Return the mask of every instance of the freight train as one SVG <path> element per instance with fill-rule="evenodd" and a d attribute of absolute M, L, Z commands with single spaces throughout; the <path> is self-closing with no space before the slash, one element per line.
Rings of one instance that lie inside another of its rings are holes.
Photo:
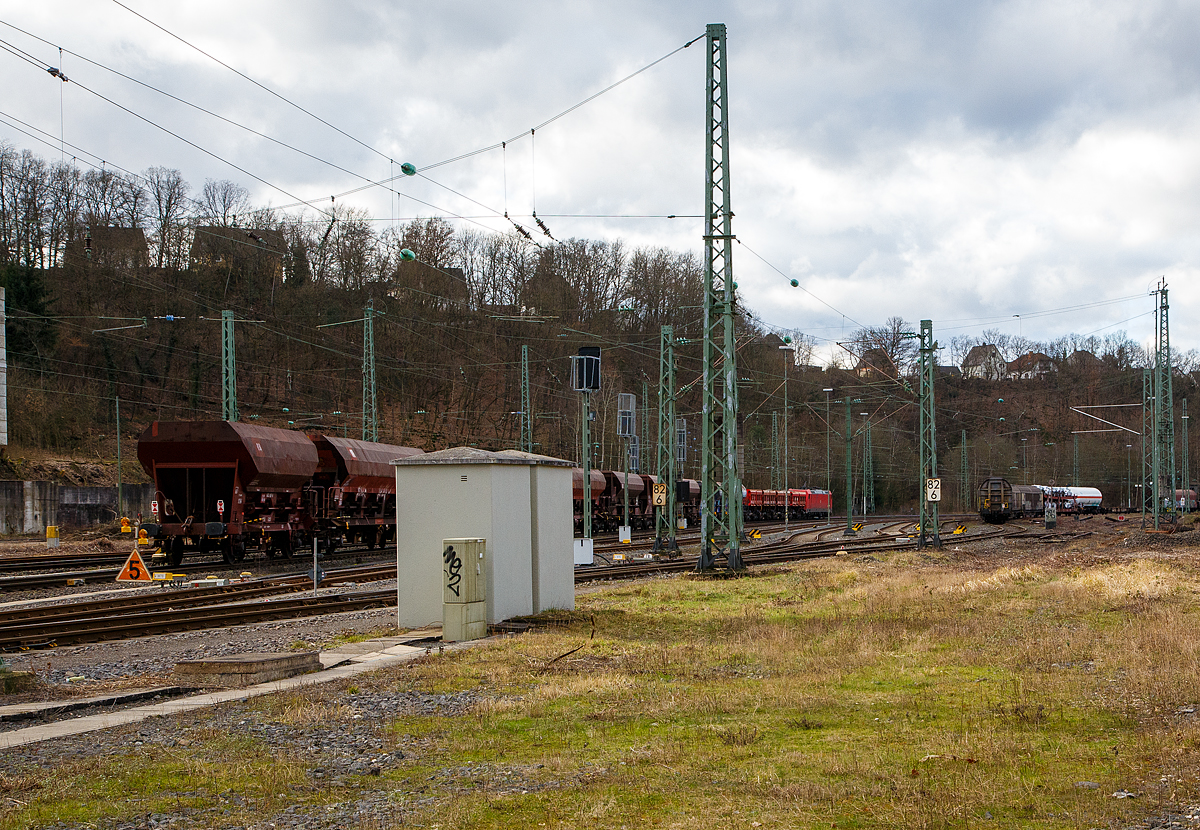
<path fill-rule="evenodd" d="M 795 520 L 828 518 L 831 510 L 832 496 L 829 491 L 809 489 L 769 490 L 743 488 L 743 516 L 750 521 L 783 520 L 786 506 L 787 518 Z M 592 470 L 591 474 L 592 526 L 594 532 L 614 532 L 624 523 L 625 474 L 621 472 Z M 657 476 L 630 473 L 628 477 L 629 505 L 629 525 L 636 530 L 649 530 L 655 527 L 655 510 L 651 498 L 653 486 L 660 480 Z M 699 481 L 680 478 L 677 482 L 676 503 L 682 517 L 692 526 L 698 525 L 701 499 Z M 581 533 L 583 525 L 583 469 L 577 468 L 573 471 L 574 489 L 575 530 Z"/>
<path fill-rule="evenodd" d="M 395 476 L 391 460 L 421 454 L 423 450 L 234 422 L 231 421 L 153 422 L 138 440 L 138 459 L 155 485 L 155 499 L 151 507 L 151 521 L 141 526 L 158 545 L 171 565 L 179 565 L 187 554 L 220 551 L 228 563 L 243 560 L 248 548 L 263 550 L 270 558 L 287 557 L 319 538 L 327 551 L 344 541 L 376 547 L 394 539 L 396 517 Z"/>
<path fill-rule="evenodd" d="M 394 540 L 397 506 L 393 460 L 422 454 L 420 449 L 227 421 L 153 422 L 138 440 L 138 459 L 156 487 L 149 520 L 140 525 L 171 565 L 179 565 L 187 555 L 220 552 L 228 563 L 241 561 L 249 551 L 261 551 L 270 558 L 287 557 L 310 546 L 316 539 L 327 552 L 344 543 L 381 546 Z M 656 525 L 651 495 L 657 476 L 591 470 L 593 531 L 614 532 L 624 521 L 625 492 L 628 488 L 631 526 L 647 531 Z M 786 491 L 743 489 L 744 514 L 751 520 L 783 519 L 785 508 L 792 519 L 828 517 L 832 499 L 828 491 L 794 489 Z M 691 525 L 699 524 L 700 484 L 693 479 L 678 480 L 677 501 L 680 516 Z M 573 489 L 576 531 L 582 531 L 583 471 L 575 468 Z"/>
<path fill-rule="evenodd" d="M 1088 487 L 1056 487 L 1041 485 L 1015 485 L 1000 477 L 988 477 L 978 486 L 976 506 L 984 522 L 999 524 L 1013 518 L 1027 518 L 1043 516 L 1046 503 L 1054 503 L 1057 512 L 1071 514 L 1092 514 L 1104 512 L 1102 491 Z"/>

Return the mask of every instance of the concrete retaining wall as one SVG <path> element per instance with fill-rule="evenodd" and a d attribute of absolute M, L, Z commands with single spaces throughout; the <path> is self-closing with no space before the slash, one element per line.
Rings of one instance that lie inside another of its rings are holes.
<path fill-rule="evenodd" d="M 64 485 L 45 481 L 0 481 L 0 535 L 31 533 L 43 533 L 47 525 L 56 525 L 62 527 L 92 527 L 113 521 L 122 516 L 134 517 L 139 512 L 147 513 L 153 494 L 153 484 L 123 484 L 119 511 L 117 505 L 117 488 Z"/>

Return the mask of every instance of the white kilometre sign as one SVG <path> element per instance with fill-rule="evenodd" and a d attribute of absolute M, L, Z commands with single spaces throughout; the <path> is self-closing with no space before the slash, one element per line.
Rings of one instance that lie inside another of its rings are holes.
<path fill-rule="evenodd" d="M 941 480 L 938 478 L 930 478 L 926 480 L 926 500 L 930 502 L 937 502 L 941 501 Z"/>

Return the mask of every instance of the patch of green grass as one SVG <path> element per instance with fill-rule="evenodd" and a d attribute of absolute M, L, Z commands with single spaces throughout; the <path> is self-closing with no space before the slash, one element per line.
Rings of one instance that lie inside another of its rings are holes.
<path fill-rule="evenodd" d="M 441 714 L 409 714 L 380 722 L 388 749 L 402 750 L 406 759 L 378 776 L 354 781 L 354 788 L 385 788 L 426 826 L 504 828 L 662 826 L 919 828 L 1108 826 L 1200 797 L 1200 724 L 1180 709 L 1200 700 L 1200 608 L 1190 559 L 1058 569 L 1051 565 L 962 569 L 946 561 L 921 564 L 899 557 L 896 562 L 853 563 L 843 559 L 797 565 L 740 579 L 666 578 L 583 594 L 569 623 L 356 678 L 352 694 L 471 694 L 474 705 Z M 228 790 L 249 794 L 254 804 L 231 815 L 267 816 L 284 804 L 281 793 L 316 803 L 348 795 L 331 785 L 309 785 L 286 749 L 211 734 L 193 753 L 157 751 L 62 765 L 49 786 L 17 796 L 30 804 L 7 813 L 0 829 L 34 826 L 49 815 L 85 822 L 170 808 L 171 800 L 209 808 Z M 275 695 L 246 705 L 255 718 L 301 727 L 351 723 L 350 686 Z M 1120 789 L 1141 794 L 1137 800 L 1111 798 Z"/>

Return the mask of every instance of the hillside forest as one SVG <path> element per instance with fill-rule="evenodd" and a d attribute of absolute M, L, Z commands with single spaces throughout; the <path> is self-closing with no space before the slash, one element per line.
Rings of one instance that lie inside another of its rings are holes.
<path fill-rule="evenodd" d="M 132 452 L 138 435 L 154 420 L 214 419 L 222 416 L 222 310 L 234 313 L 238 412 L 243 421 L 362 437 L 364 316 L 373 315 L 380 441 L 431 450 L 464 445 L 495 449 L 518 446 L 522 407 L 522 347 L 526 347 L 535 450 L 578 461 L 581 396 L 571 389 L 569 357 L 582 346 L 602 347 L 603 387 L 592 399 L 595 468 L 621 469 L 624 443 L 616 435 L 616 394 L 637 395 L 641 470 L 656 473 L 661 330 L 673 327 L 680 415 L 688 427 L 684 475 L 698 477 L 703 270 L 700 252 L 522 232 L 491 233 L 436 217 L 390 223 L 335 201 L 324 214 L 257 207 L 237 182 L 209 180 L 196 189 L 176 170 L 154 166 L 138 174 L 108 169 L 82 169 L 0 143 L 0 266 L 7 302 L 9 437 L 0 476 L 22 478 L 21 457 L 45 452 L 115 465 L 118 398 L 125 482 L 141 476 Z M 816 339 L 802 331 L 772 329 L 740 303 L 736 312 L 743 481 L 751 487 L 781 486 L 785 462 L 789 486 L 830 487 L 840 510 L 847 490 L 845 455 L 850 452 L 854 499 L 879 511 L 912 509 L 917 492 L 916 322 L 895 318 L 856 331 L 830 366 L 813 366 Z M 994 331 L 940 338 L 939 360 L 955 367 L 974 345 L 994 344 L 1009 362 L 1033 351 L 1045 355 L 1052 370 L 1029 380 L 979 380 L 940 370 L 936 384 L 938 457 L 949 507 L 962 507 L 978 479 L 993 473 L 1037 483 L 1072 483 L 1078 439 L 1079 483 L 1104 489 L 1108 504 L 1125 503 L 1140 460 L 1140 439 L 1128 432 L 1072 434 L 1090 428 L 1071 406 L 1141 403 L 1143 369 L 1153 357 L 1122 331 L 1100 338 L 1068 334 L 1048 344 Z M 1176 409 L 1196 385 L 1197 354 L 1177 356 Z M 1140 409 L 1111 409 L 1111 419 L 1139 432 Z M 862 476 L 868 421 L 874 474 L 865 488 Z"/>

